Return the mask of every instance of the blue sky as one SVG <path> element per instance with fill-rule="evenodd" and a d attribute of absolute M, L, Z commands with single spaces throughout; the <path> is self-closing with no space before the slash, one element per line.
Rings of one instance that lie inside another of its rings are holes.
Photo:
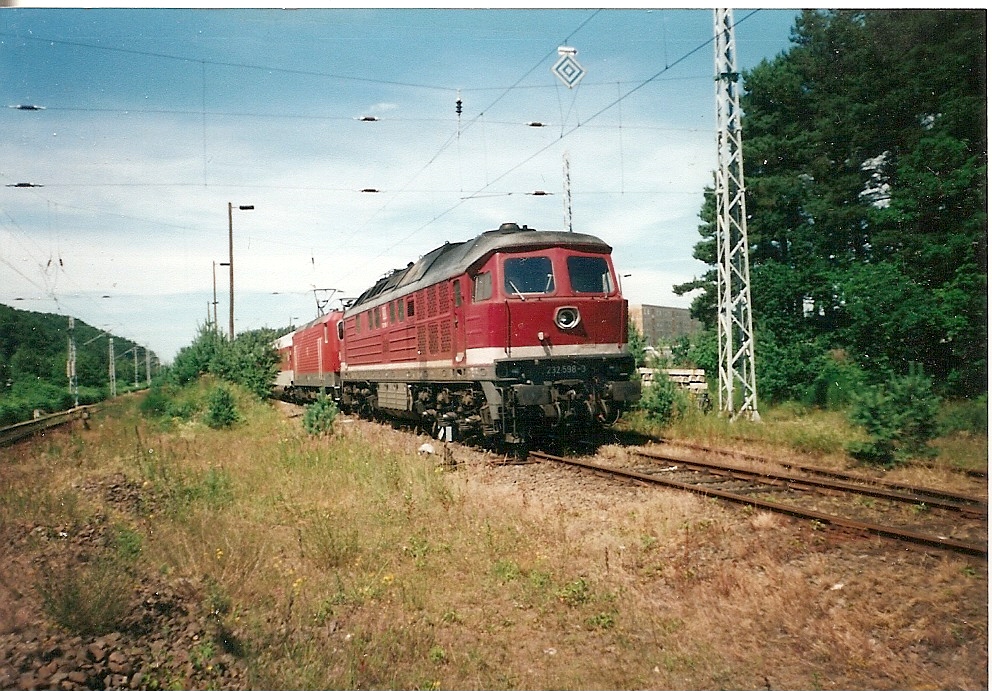
<path fill-rule="evenodd" d="M 543 230 L 564 228 L 563 161 L 568 157 L 573 229 L 608 241 L 630 302 L 687 307 L 691 298 L 675 296 L 671 288 L 706 269 L 692 258 L 703 195 L 716 163 L 711 9 L 428 10 L 342 9 L 90 9 L 19 7 L 0 9 L 0 302 L 25 310 L 68 314 L 143 344 L 168 362 L 210 316 L 214 263 L 228 261 L 228 204 L 255 206 L 253 211 L 234 210 L 236 331 L 304 323 L 316 316 L 315 287 L 355 297 L 383 274 L 448 241 L 463 241 L 509 220 Z M 735 9 L 738 67 L 744 70 L 787 49 L 796 11 Z M 572 46 L 586 75 L 570 90 L 550 72 L 562 45 Z M 227 328 L 228 269 L 217 266 L 218 318 Z M 7 107 L 26 104 L 45 107 L 31 111 Z"/>

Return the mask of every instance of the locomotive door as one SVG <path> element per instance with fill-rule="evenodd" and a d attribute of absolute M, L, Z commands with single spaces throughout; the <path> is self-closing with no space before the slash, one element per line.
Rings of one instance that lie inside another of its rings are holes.
<path fill-rule="evenodd" d="M 451 289 L 452 295 L 452 356 L 454 367 L 463 367 L 465 363 L 466 339 L 466 326 L 464 322 L 464 298 L 461 278 L 457 278 L 452 281 Z"/>

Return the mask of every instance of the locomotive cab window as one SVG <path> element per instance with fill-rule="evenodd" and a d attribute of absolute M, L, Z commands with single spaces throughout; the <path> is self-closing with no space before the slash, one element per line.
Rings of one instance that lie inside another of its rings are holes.
<path fill-rule="evenodd" d="M 481 302 L 492 298 L 492 274 L 489 272 L 485 272 L 474 277 L 473 284 L 473 302 Z"/>
<path fill-rule="evenodd" d="M 508 295 L 543 294 L 553 293 L 555 288 L 551 261 L 549 257 L 538 256 L 534 257 L 509 258 L 504 261 L 504 290 Z"/>
<path fill-rule="evenodd" d="M 344 340 L 344 320 L 337 322 L 337 336 L 339 341 Z"/>
<path fill-rule="evenodd" d="M 613 280 L 606 260 L 602 257 L 570 256 L 567 260 L 567 267 L 570 281 L 573 291 L 579 293 L 600 293 L 605 294 L 612 293 L 614 289 Z"/>

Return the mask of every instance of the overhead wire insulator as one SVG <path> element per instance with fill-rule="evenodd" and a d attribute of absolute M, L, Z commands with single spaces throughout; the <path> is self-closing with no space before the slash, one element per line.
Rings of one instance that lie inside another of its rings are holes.
<path fill-rule="evenodd" d="M 458 121 L 457 130 L 457 134 L 460 141 L 461 123 L 461 118 L 463 107 L 463 102 L 460 93 L 460 88 L 457 93 L 456 101 L 455 106 L 455 110 Z"/>

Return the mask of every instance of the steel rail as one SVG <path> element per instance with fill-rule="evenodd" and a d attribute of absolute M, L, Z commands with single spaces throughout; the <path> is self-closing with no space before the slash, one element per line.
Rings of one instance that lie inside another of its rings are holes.
<path fill-rule="evenodd" d="M 880 478 L 867 478 L 852 473 L 768 458 L 761 456 L 718 447 L 712 447 L 686 442 L 670 442 L 675 446 L 717 454 L 737 456 L 744 459 L 778 464 L 783 467 L 821 475 L 872 483 L 896 489 L 901 489 L 914 491 L 924 489 L 905 484 Z M 948 468 L 951 472 L 956 472 L 980 479 L 987 479 L 987 472 L 979 470 Z M 942 490 L 926 490 L 937 496 L 952 498 L 971 499 L 970 497 Z M 933 468 L 933 465 L 923 465 L 922 467 Z M 662 443 L 670 443 L 663 439 Z"/>
<path fill-rule="evenodd" d="M 988 559 L 987 546 L 939 536 L 935 536 L 844 518 L 821 512 L 749 497 L 722 490 L 703 487 L 643 473 L 604 466 L 586 461 L 555 456 L 541 452 L 531 451 L 530 455 L 537 458 L 565 464 L 606 474 L 687 491 L 750 506 L 807 520 L 813 520 L 823 524 L 925 546 L 939 548 Z"/>
<path fill-rule="evenodd" d="M 777 481 L 823 489 L 834 489 L 839 491 L 912 504 L 924 503 L 930 507 L 982 516 L 988 516 L 988 502 L 980 498 L 921 487 L 893 483 L 876 488 L 872 479 L 864 479 L 852 474 L 843 474 L 844 478 L 855 482 L 841 482 L 834 480 L 820 480 L 767 470 L 757 470 L 732 466 L 695 459 L 688 459 L 647 450 L 631 450 L 636 454 L 644 457 L 662 460 L 687 466 L 720 472 L 742 474 L 759 480 L 766 479 L 773 483 Z M 898 492 L 884 487 L 897 488 L 911 493 Z M 803 468 L 808 472 L 817 473 L 816 469 Z M 855 484 L 861 482 L 866 484 Z"/>

